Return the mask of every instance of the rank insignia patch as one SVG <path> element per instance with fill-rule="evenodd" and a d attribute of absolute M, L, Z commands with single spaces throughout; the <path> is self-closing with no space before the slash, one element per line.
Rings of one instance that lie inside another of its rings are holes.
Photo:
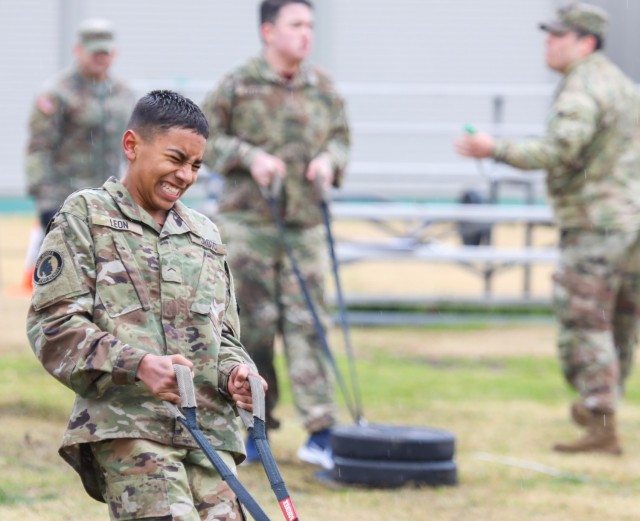
<path fill-rule="evenodd" d="M 34 282 L 39 285 L 45 285 L 57 278 L 61 273 L 63 266 L 63 260 L 61 256 L 58 252 L 50 250 L 43 252 L 37 260 L 34 272 Z"/>

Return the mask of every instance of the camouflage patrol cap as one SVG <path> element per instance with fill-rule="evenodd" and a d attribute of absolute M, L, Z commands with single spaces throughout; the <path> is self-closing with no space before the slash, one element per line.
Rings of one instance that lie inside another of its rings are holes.
<path fill-rule="evenodd" d="M 541 23 L 540 28 L 551 33 L 558 34 L 563 34 L 573 31 L 579 31 L 601 37 L 603 37 L 606 31 L 608 20 L 608 15 L 603 9 L 589 4 L 575 2 L 559 9 L 557 14 L 557 18 L 548 22 Z"/>
<path fill-rule="evenodd" d="M 78 39 L 81 46 L 89 53 L 110 52 L 114 50 L 114 34 L 112 25 L 107 19 L 86 19 L 78 26 Z"/>

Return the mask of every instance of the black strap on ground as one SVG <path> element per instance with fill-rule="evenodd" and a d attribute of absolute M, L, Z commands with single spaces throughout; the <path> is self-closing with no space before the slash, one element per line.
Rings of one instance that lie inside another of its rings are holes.
<path fill-rule="evenodd" d="M 239 414 L 250 435 L 254 441 L 262 464 L 284 516 L 287 521 L 298 521 L 298 517 L 294 506 L 269 445 L 267 440 L 265 422 L 265 397 L 261 379 L 254 376 L 249 376 L 249 382 L 251 387 L 253 403 L 253 413 L 238 408 Z"/>
<path fill-rule="evenodd" d="M 355 421 L 358 425 L 366 423 L 363 416 L 363 410 L 360 387 L 355 366 L 355 358 L 352 345 L 346 306 L 344 299 L 339 271 L 339 267 L 335 251 L 335 243 L 333 235 L 330 214 L 328 204 L 328 194 L 321 184 L 317 182 L 317 186 L 321 193 L 321 207 L 327 238 L 332 267 L 342 331 L 349 364 L 353 395 L 355 403 Z"/>
<path fill-rule="evenodd" d="M 348 388 L 340 372 L 332 352 L 328 344 L 326 333 L 320 319 L 315 305 L 300 270 L 292 248 L 287 238 L 282 219 L 279 213 L 278 199 L 281 188 L 281 179 L 276 176 L 270 190 L 261 189 L 262 193 L 266 200 L 277 228 L 280 239 L 284 247 L 299 285 L 304 297 L 305 302 L 312 316 L 315 330 L 322 347 L 323 351 L 329 362 L 345 400 L 345 402 L 354 422 L 359 423 L 359 413 L 353 403 L 353 399 L 349 393 Z"/>
<path fill-rule="evenodd" d="M 173 404 L 169 402 L 164 403 L 175 417 L 177 421 L 187 429 L 224 481 L 226 481 L 237 497 L 240 502 L 249 512 L 256 521 L 270 521 L 270 519 L 210 444 L 197 426 L 195 394 L 190 369 L 181 365 L 174 365 L 182 402 L 182 412 Z"/>

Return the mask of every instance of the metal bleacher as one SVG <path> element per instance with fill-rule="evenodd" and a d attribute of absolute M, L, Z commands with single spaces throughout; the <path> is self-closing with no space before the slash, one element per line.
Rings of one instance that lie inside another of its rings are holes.
<path fill-rule="evenodd" d="M 555 245 L 535 246 L 532 240 L 533 228 L 554 226 L 552 212 L 545 202 L 544 172 L 523 172 L 486 160 L 481 162 L 455 157 L 442 160 L 442 143 L 451 148 L 453 139 L 462 132 L 463 122 L 455 122 L 460 116 L 452 110 L 451 122 L 436 122 L 369 120 L 368 100 L 372 97 L 386 104 L 401 98 L 414 97 L 415 103 L 441 101 L 454 109 L 462 99 L 468 105 L 485 104 L 485 120 L 476 119 L 477 127 L 499 136 L 520 137 L 540 134 L 545 130 L 539 121 L 516 122 L 507 117 L 510 104 L 515 104 L 521 118 L 526 104 L 537 103 L 535 114 L 539 116 L 538 106 L 547 103 L 553 89 L 550 85 L 510 86 L 500 85 L 378 85 L 349 84 L 339 86 L 349 105 L 355 105 L 356 115 L 350 121 L 357 152 L 349 165 L 342 188 L 332 192 L 331 214 L 337 226 L 344 222 L 365 222 L 383 232 L 376 239 L 338 236 L 336 250 L 339 262 L 346 267 L 375 260 L 393 262 L 416 261 L 425 265 L 448 263 L 472 272 L 483 280 L 482 293 L 468 296 L 427 295 L 403 298 L 346 293 L 346 302 L 352 305 L 380 304 L 389 307 L 400 306 L 408 302 L 427 305 L 462 302 L 480 306 L 507 305 L 548 305 L 549 297 L 531 297 L 531 267 L 556 263 L 558 255 Z M 523 231 L 521 246 L 502 247 L 489 241 L 479 245 L 469 245 L 449 240 L 443 242 L 438 226 L 449 225 L 453 232 L 463 224 L 495 226 L 503 224 L 521 224 Z M 519 296 L 502 298 L 494 294 L 493 284 L 496 274 L 515 268 L 522 270 L 522 284 Z M 469 187 L 479 188 L 485 196 L 482 204 L 464 204 L 459 201 L 460 192 Z M 208 213 L 215 212 L 215 196 L 220 181 L 213 175 L 206 184 Z M 406 150 L 406 143 L 415 143 L 410 153 L 395 157 L 392 148 L 399 143 Z M 390 155 L 382 160 L 375 146 L 382 140 L 390 149 Z M 198 92 L 190 94 L 195 100 L 203 97 L 202 85 L 194 85 Z"/>

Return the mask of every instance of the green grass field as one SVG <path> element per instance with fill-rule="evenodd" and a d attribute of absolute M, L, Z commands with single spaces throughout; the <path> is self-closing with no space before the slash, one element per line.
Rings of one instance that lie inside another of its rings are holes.
<path fill-rule="evenodd" d="M 452 431 L 456 437 L 456 457 L 460 481 L 457 487 L 433 488 L 407 486 L 393 491 L 328 485 L 315 478 L 315 468 L 298 463 L 295 453 L 306 436 L 295 417 L 285 381 L 279 414 L 284 427 L 271 435 L 271 444 L 302 521 L 357 519 L 372 521 L 421 520 L 430 521 L 629 521 L 638 519 L 640 484 L 640 373 L 636 370 L 629 381 L 628 392 L 618 418 L 626 452 L 622 457 L 595 455 L 560 456 L 550 450 L 552 443 L 578 435 L 568 418 L 568 407 L 573 395 L 562 380 L 554 351 L 554 326 L 552 322 L 523 325 L 484 326 L 476 321 L 472 326 L 424 328 L 359 328 L 352 331 L 366 419 L 371 422 L 438 427 Z M 105 506 L 87 497 L 75 473 L 57 454 L 73 395 L 44 372 L 30 350 L 23 331 L 28 298 L 8 291 L 19 282 L 30 219 L 7 217 L 0 219 L 0 423 L 2 430 L 0 449 L 0 515 L 1 521 L 95 521 L 109 519 Z M 401 280 L 389 275 L 388 265 L 345 269 L 345 287 L 350 290 L 438 291 L 439 284 L 448 291 L 477 291 L 470 280 L 452 270 L 433 270 L 420 266 L 405 267 Z M 240 467 L 240 478 L 274 520 L 283 519 L 261 467 Z M 497 286 L 508 293 L 518 287 L 518 279 L 506 274 Z M 537 293 L 548 291 L 548 273 L 543 272 L 534 280 Z M 334 330 L 330 343 L 341 353 L 340 335 Z M 342 406 L 341 422 L 351 421 Z M 341 367 L 346 368 L 344 356 L 338 356 Z"/>
<path fill-rule="evenodd" d="M 640 491 L 640 478 L 638 474 L 640 429 L 640 387 L 634 374 L 621 415 L 621 426 L 628 454 L 620 458 L 596 455 L 560 456 L 548 450 L 554 440 L 570 437 L 577 432 L 568 422 L 566 410 L 572 396 L 561 380 L 553 353 L 524 343 L 520 354 L 503 343 L 522 329 L 523 336 L 550 338 L 549 325 L 469 330 L 394 329 L 353 331 L 366 417 L 371 422 L 439 427 L 451 430 L 456 436 L 460 485 L 449 488 L 406 487 L 392 491 L 329 486 L 316 479 L 314 468 L 296 462 L 295 452 L 305 436 L 294 417 L 286 385 L 279 415 L 285 420 L 283 429 L 273 434 L 271 444 L 302 520 L 361 519 L 387 521 L 399 519 L 442 520 L 628 520 L 637 519 L 637 496 Z M 0 520 L 90 520 L 107 519 L 106 507 L 86 497 L 73 471 L 56 454 L 71 402 L 72 394 L 45 373 L 24 343 L 3 350 L 0 372 L 0 410 L 4 437 L 0 452 Z M 274 520 L 282 517 L 261 468 L 241 467 L 240 477 Z M 448 354 L 446 345 L 454 343 L 465 344 L 475 336 L 479 343 L 475 352 L 471 346 Z M 499 346 L 486 345 L 492 336 Z M 344 357 L 340 357 L 341 368 L 346 369 Z"/>

